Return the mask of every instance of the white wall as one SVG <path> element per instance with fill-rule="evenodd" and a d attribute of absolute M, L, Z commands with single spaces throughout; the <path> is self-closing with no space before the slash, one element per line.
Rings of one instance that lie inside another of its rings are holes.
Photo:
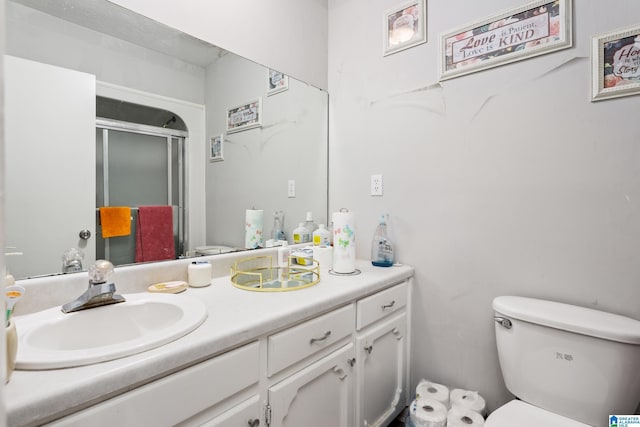
<path fill-rule="evenodd" d="M 10 1 L 7 10 L 7 53 L 15 56 L 88 73 L 95 75 L 97 80 L 164 96 L 200 104 L 204 104 L 204 68 L 178 59 L 69 22 Z"/>
<path fill-rule="evenodd" d="M 415 266 L 413 383 L 422 378 L 482 392 L 492 409 L 509 398 L 502 381 L 495 349 L 491 304 L 494 296 L 511 294 L 545 298 L 604 310 L 640 319 L 640 130 L 637 125 L 639 96 L 590 103 L 590 36 L 638 23 L 640 3 L 633 0 L 598 2 L 579 0 L 574 1 L 574 48 L 447 81 L 437 87 L 438 34 L 524 3 L 520 0 L 490 0 L 481 2 L 433 0 L 428 1 L 428 43 L 383 58 L 382 53 L 382 12 L 398 3 L 393 0 L 329 0 L 330 178 L 330 210 L 346 206 L 357 214 L 357 255 L 367 259 L 377 215 L 389 212 L 399 261 Z M 385 194 L 380 199 L 369 196 L 369 175 L 383 173 Z"/>
<path fill-rule="evenodd" d="M 224 161 L 207 163 L 206 170 L 207 245 L 220 244 L 244 248 L 245 210 L 253 207 L 264 210 L 264 224 L 265 240 L 271 237 L 274 211 L 281 210 L 285 213 L 285 230 L 288 240 L 292 241 L 292 230 L 305 220 L 305 212 L 312 211 L 316 223 L 326 223 L 327 193 L 327 93 L 292 78 L 286 91 L 267 96 L 268 69 L 236 55 L 225 55 L 207 68 L 206 102 L 207 114 L 207 136 L 225 134 Z M 262 127 L 231 133 L 226 132 L 226 109 L 257 98 L 262 97 Z M 296 181 L 296 198 L 287 197 L 287 185 L 290 178 Z"/>
<path fill-rule="evenodd" d="M 4 207 L 5 203 L 4 180 L 4 64 L 5 42 L 5 32 L 4 27 L 0 31 L 0 172 L 0 211 L 0 247 L 5 248 L 5 242 L 4 233 L 5 227 L 5 222 Z M 4 387 L 6 372 L 6 346 L 5 331 L 4 327 L 0 333 L 0 364 L 2 372 L 0 376 L 0 381 Z M 0 394 L 0 426 L 6 426 L 6 412 L 4 400 L 4 388 Z M 5 0 L 0 0 L 0 22 L 4 22 L 5 14 Z M 0 271 L 4 272 L 4 250 L 0 255 Z M 4 294 L 5 281 L 4 280 L 4 274 L 0 274 L 0 288 Z"/>
<path fill-rule="evenodd" d="M 196 37 L 222 47 L 229 51 L 275 69 L 326 90 L 327 84 L 327 0 L 214 1 L 206 0 L 182 0 L 177 8 L 176 2 L 171 0 L 111 0 L 112 2 L 137 12 Z"/>

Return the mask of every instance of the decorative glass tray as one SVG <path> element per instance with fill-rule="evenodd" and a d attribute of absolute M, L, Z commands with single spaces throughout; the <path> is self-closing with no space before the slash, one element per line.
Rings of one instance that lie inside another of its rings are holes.
<path fill-rule="evenodd" d="M 292 264 L 293 257 L 289 257 L 287 267 L 281 267 L 273 266 L 273 258 L 270 256 L 256 256 L 254 257 L 246 258 L 236 261 L 231 267 L 231 281 L 234 286 L 238 288 L 251 291 L 266 292 L 279 292 L 303 289 L 317 284 L 320 280 L 320 270 L 318 260 L 309 260 L 311 265 L 304 265 Z"/>

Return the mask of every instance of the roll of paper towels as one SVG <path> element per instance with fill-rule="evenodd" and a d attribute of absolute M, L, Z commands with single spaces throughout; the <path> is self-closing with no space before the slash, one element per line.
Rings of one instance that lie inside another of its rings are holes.
<path fill-rule="evenodd" d="M 319 262 L 319 266 L 321 271 L 327 271 L 332 268 L 333 250 L 331 246 L 320 245 L 313 247 L 313 258 Z"/>
<path fill-rule="evenodd" d="M 263 246 L 263 234 L 264 212 L 263 210 L 247 209 L 245 215 L 245 249 L 254 249 Z"/>
<path fill-rule="evenodd" d="M 410 414 L 410 419 L 416 427 L 445 427 L 447 420 L 447 408 L 440 402 L 434 399 L 421 397 L 414 400 L 410 406 L 409 410 Z"/>
<path fill-rule="evenodd" d="M 467 427 L 480 426 L 484 425 L 484 417 L 477 412 L 468 409 L 464 409 L 459 407 L 454 407 L 447 413 L 447 427 Z"/>
<path fill-rule="evenodd" d="M 448 408 L 450 400 L 450 390 L 445 386 L 422 379 L 416 388 L 416 398 L 431 398 L 436 400 L 440 402 Z"/>
<path fill-rule="evenodd" d="M 486 401 L 477 392 L 460 389 L 453 389 L 450 394 L 450 402 L 451 408 L 457 407 L 463 409 L 467 409 L 478 413 L 484 416 L 486 408 Z"/>
<path fill-rule="evenodd" d="M 355 217 L 353 212 L 348 212 L 345 208 L 340 211 L 332 213 L 333 231 L 333 245 L 334 243 L 332 268 L 334 272 L 346 274 L 355 272 Z"/>

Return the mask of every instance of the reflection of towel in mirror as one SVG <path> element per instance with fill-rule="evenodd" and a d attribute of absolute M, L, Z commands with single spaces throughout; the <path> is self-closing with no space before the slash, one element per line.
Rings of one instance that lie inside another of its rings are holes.
<path fill-rule="evenodd" d="M 122 236 L 127 236 L 131 234 L 131 209 L 128 207 L 100 207 L 99 211 L 100 213 L 100 221 L 102 232 L 102 237 L 106 238 Z"/>
<path fill-rule="evenodd" d="M 135 261 L 138 262 L 164 260 L 175 259 L 174 239 L 173 230 L 173 210 L 171 206 L 139 206 L 138 211 L 136 234 L 136 252 Z"/>

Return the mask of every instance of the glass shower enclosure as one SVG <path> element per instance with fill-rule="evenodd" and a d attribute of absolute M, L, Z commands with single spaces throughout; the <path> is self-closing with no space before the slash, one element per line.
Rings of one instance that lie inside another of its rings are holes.
<path fill-rule="evenodd" d="M 115 265 L 135 263 L 137 207 L 151 205 L 170 205 L 173 209 L 173 222 L 175 253 L 177 257 L 183 256 L 186 247 L 185 236 L 185 142 L 187 135 L 185 131 L 132 123 L 115 120 L 98 118 L 96 124 L 96 258 L 109 260 Z M 131 234 L 127 236 L 103 238 L 100 222 L 99 208 L 104 206 L 126 206 L 131 208 Z"/>

